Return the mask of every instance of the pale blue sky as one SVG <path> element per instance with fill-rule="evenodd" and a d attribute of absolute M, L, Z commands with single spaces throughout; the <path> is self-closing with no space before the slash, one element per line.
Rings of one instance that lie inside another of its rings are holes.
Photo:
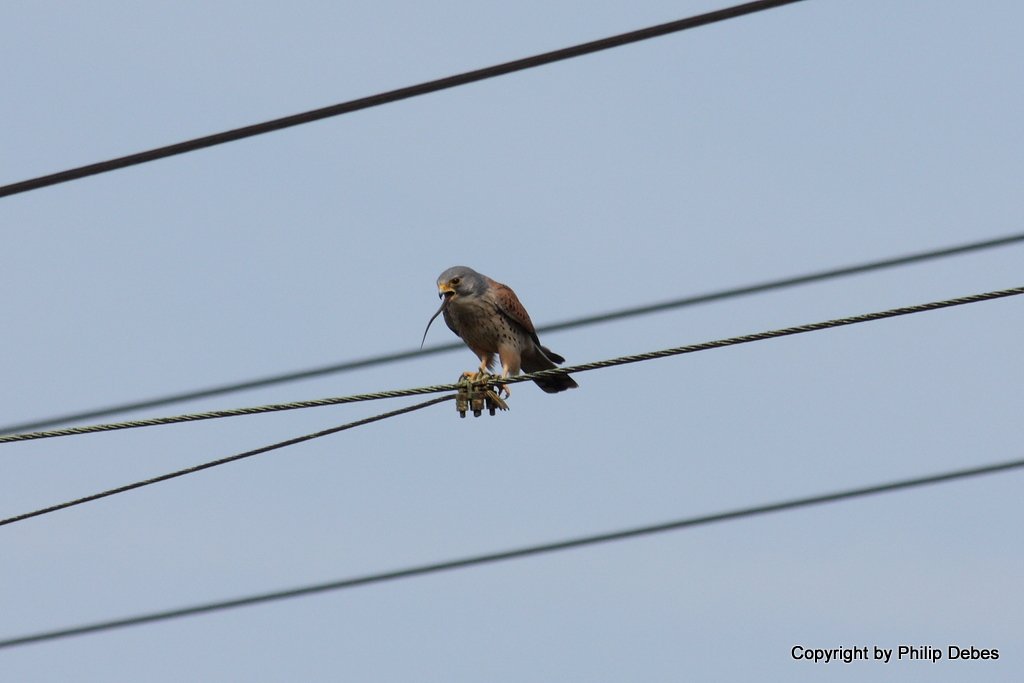
<path fill-rule="evenodd" d="M 0 274 L 5 314 L 0 413 L 6 423 L 414 347 L 436 304 L 434 278 L 449 265 L 467 264 L 513 287 L 538 323 L 1022 230 L 1024 9 L 1018 2 L 810 0 L 781 9 L 220 147 L 0 200 L 8 257 Z M 508 415 L 462 420 L 446 405 L 0 529 L 0 638 L 1020 457 L 1021 301 L 1012 299 L 579 375 L 580 390 L 554 396 L 518 384 Z M 1008 474 L 440 575 L 1 651 L 0 678 L 13 681 L 352 680 L 505 681 L 540 680 L 1019 680 L 1023 673 L 1019 474 Z M 0 184 L 722 7 L 708 2 L 593 3 L 574 1 L 476 3 L 9 2 L 0 7 L 0 58 L 6 66 L 0 112 Z M 1019 246 L 543 337 L 545 343 L 574 363 L 1024 284 Z M 402 406 L 398 400 L 2 446 L 0 518 Z M 448 382 L 476 361 L 465 351 L 140 413 L 167 414 Z M 818 665 L 791 661 L 789 648 L 903 643 L 999 647 L 999 662 Z M 427 341 L 453 338 L 436 324 Z"/>

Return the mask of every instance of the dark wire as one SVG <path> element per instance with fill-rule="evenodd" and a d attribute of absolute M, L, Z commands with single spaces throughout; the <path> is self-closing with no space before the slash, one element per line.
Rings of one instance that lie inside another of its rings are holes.
<path fill-rule="evenodd" d="M 22 181 L 0 186 L 0 197 L 11 195 L 226 143 L 430 93 L 593 53 L 794 3 L 802 0 L 759 0 L 560 49 L 394 90 L 227 131 Z"/>
<path fill-rule="evenodd" d="M 836 278 L 1020 243 L 1024 240 L 1023 232 L 1001 237 L 815 272 L 736 287 L 556 322 L 537 327 L 539 333 L 564 330 L 738 297 Z M 251 380 L 166 395 L 159 397 L 7 425 L 0 428 L 0 434 L 24 432 L 122 413 L 237 392 L 385 364 L 465 348 L 461 341 L 385 354 L 303 370 L 267 376 Z"/>
<path fill-rule="evenodd" d="M 155 477 L 125 485 L 40 509 L 0 520 L 0 527 L 43 515 L 172 479 L 271 451 L 294 445 L 414 411 L 453 399 L 455 395 L 448 395 L 331 428 L 229 456 Z"/>
<path fill-rule="evenodd" d="M 743 508 L 696 517 L 685 518 L 658 524 L 581 537 L 457 559 L 267 593 L 167 610 L 0 640 L 0 648 L 11 647 L 201 614 L 286 599 L 380 583 L 458 569 L 572 549 L 771 513 L 824 504 L 955 480 L 1024 468 L 1023 459 L 902 480 L 876 485 Z"/>
<path fill-rule="evenodd" d="M 583 372 L 777 338 L 981 302 L 1024 294 L 1024 287 L 1017 287 L 858 315 L 658 350 L 504 378 L 491 378 L 487 383 L 492 385 L 517 383 L 547 377 Z M 179 415 L 113 423 L 64 428 L 47 431 L 20 433 L 0 436 L 0 444 L 139 428 L 319 407 L 459 390 L 460 384 L 442 384 L 353 395 Z"/>

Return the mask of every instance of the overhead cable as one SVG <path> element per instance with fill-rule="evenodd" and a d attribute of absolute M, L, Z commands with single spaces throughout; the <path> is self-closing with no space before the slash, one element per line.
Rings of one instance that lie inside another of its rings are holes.
<path fill-rule="evenodd" d="M 571 538 L 559 541 L 482 554 L 373 574 L 183 607 L 8 638 L 0 640 L 0 649 L 197 615 L 276 601 L 353 588 L 459 569 L 573 549 L 767 514 L 837 502 L 863 497 L 1024 468 L 1024 459 L 1020 459 L 856 488 L 852 488 L 824 494 L 787 500 L 604 533 Z"/>
<path fill-rule="evenodd" d="M 272 444 L 147 479 L 107 490 L 0 520 L 0 527 L 97 500 L 204 470 L 260 454 L 294 445 L 414 411 L 453 399 L 455 395 L 448 395 L 427 401 L 313 433 Z"/>
<path fill-rule="evenodd" d="M 758 0 L 743 4 L 560 49 L 381 93 L 329 106 L 234 129 L 18 182 L 0 186 L 0 197 L 16 194 L 189 152 L 357 111 L 491 78 L 662 36 L 794 3 L 802 0 Z"/>
<path fill-rule="evenodd" d="M 1017 244 L 1024 242 L 1024 232 L 1000 237 L 920 252 L 740 286 L 575 318 L 538 326 L 538 333 L 553 332 L 718 301 L 888 268 Z M 232 393 L 380 365 L 465 348 L 460 341 L 389 353 L 302 370 L 276 374 L 254 379 L 170 394 L 163 396 L 12 424 L 0 427 L 0 435 L 31 431 L 138 410 L 159 407 L 182 402 Z"/>
<path fill-rule="evenodd" d="M 490 381 L 491 385 L 512 384 L 539 378 L 582 372 L 776 338 L 817 331 L 1003 298 L 1024 294 L 1024 286 L 1000 290 L 818 322 L 626 356 L 504 378 L 496 378 Z M 15 434 L 0 436 L 0 444 L 32 440 L 174 424 L 179 423 L 335 405 L 458 390 L 459 384 L 443 384 L 346 396 L 181 415 Z"/>

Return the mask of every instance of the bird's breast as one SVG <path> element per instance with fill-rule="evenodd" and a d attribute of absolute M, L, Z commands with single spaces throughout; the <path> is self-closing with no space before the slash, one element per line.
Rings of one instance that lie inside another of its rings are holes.
<path fill-rule="evenodd" d="M 510 345 L 520 347 L 529 341 L 525 331 L 512 323 L 498 311 L 494 304 L 484 299 L 476 298 L 474 299 L 453 299 L 446 308 L 446 316 L 450 319 L 452 328 L 469 346 L 496 353 L 501 345 Z"/>

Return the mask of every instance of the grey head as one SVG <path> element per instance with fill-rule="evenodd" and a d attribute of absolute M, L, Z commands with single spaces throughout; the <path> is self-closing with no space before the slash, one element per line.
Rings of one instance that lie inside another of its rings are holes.
<path fill-rule="evenodd" d="M 454 266 L 446 270 L 438 277 L 437 282 L 439 297 L 444 298 L 453 296 L 476 296 L 484 294 L 489 287 L 484 276 L 471 268 L 464 266 Z"/>
<path fill-rule="evenodd" d="M 444 271 L 437 279 L 438 293 L 439 298 L 443 299 L 442 304 L 428 322 L 422 338 L 420 348 L 422 348 L 431 324 L 445 309 L 454 297 L 472 297 L 484 294 L 488 287 L 485 277 L 471 268 L 464 266 L 454 266 Z"/>

